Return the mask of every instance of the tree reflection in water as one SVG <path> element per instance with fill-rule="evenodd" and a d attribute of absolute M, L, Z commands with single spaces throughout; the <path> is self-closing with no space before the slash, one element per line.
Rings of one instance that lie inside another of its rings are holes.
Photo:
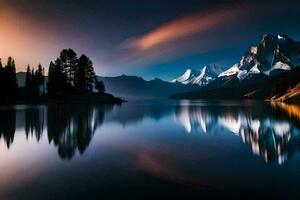
<path fill-rule="evenodd" d="M 44 109 L 28 108 L 29 109 L 25 109 L 25 131 L 26 137 L 27 139 L 30 135 L 32 137 L 34 134 L 38 142 L 39 140 L 40 142 L 41 136 L 42 136 L 44 127 L 45 115 Z"/>
<path fill-rule="evenodd" d="M 49 105 L 47 110 L 45 107 L 35 107 L 25 108 L 24 111 L 24 120 L 20 120 L 21 127 L 24 128 L 27 140 L 35 137 L 38 142 L 39 142 L 42 136 L 46 120 L 47 118 L 47 131 L 49 143 L 53 142 L 58 149 L 59 156 L 63 159 L 71 159 L 75 154 L 77 149 L 80 154 L 83 154 L 90 143 L 97 127 L 103 123 L 105 110 L 107 110 L 111 107 L 105 106 L 96 106 L 80 105 L 76 106 L 66 105 Z M 23 110 L 22 110 L 8 108 L 0 110 L 0 139 L 3 139 L 9 149 L 14 140 L 16 128 L 16 116 L 18 111 L 19 118 L 23 119 L 23 118 L 19 116 L 23 114 Z"/>
<path fill-rule="evenodd" d="M 14 138 L 16 127 L 16 110 L 8 109 L 10 110 L 1 110 L 0 113 L 0 139 L 2 139 L 3 138 L 7 146 L 8 149 L 13 142 L 14 140 Z"/>
<path fill-rule="evenodd" d="M 84 105 L 76 106 L 76 107 L 68 105 L 49 105 L 48 108 L 47 126 L 48 130 L 48 135 L 49 143 L 53 142 L 58 149 L 58 153 L 62 159 L 71 159 L 74 155 L 77 149 L 82 155 L 90 143 L 95 131 L 98 126 L 102 124 L 104 117 L 104 107 L 96 107 Z"/>

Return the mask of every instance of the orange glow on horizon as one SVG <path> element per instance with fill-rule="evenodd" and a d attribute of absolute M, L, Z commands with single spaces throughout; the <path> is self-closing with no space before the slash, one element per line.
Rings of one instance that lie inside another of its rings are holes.
<path fill-rule="evenodd" d="M 51 35 L 52 33 L 48 30 L 46 26 L 31 20 L 8 8 L 0 7 L 0 57 L 2 60 L 2 64 L 5 65 L 6 63 L 6 59 L 10 56 L 15 59 L 17 71 L 25 71 L 28 64 L 29 64 L 33 67 L 35 67 L 40 63 L 47 68 L 51 59 L 55 58 L 58 53 L 59 47 L 54 43 Z"/>

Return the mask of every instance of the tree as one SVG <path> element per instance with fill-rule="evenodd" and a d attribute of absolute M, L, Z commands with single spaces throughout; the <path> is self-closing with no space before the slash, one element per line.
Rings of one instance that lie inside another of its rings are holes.
<path fill-rule="evenodd" d="M 28 64 L 26 74 L 25 86 L 27 89 L 31 87 L 32 81 L 32 76 L 30 67 Z"/>
<path fill-rule="evenodd" d="M 97 81 L 95 85 L 95 87 L 97 90 L 99 94 L 103 94 L 105 91 L 105 87 L 103 81 Z"/>
<path fill-rule="evenodd" d="M 66 94 L 78 94 L 78 91 L 82 92 L 83 91 L 92 92 L 94 88 L 96 80 L 96 76 L 94 70 L 92 61 L 85 55 L 81 55 L 78 60 L 77 55 L 72 49 L 64 49 L 54 63 L 52 61 L 49 67 L 48 84 L 47 82 L 48 88 L 48 96 L 56 98 L 66 98 Z"/>
<path fill-rule="evenodd" d="M 86 65 L 85 61 L 81 58 L 79 60 L 75 74 L 75 88 L 79 89 L 80 90 L 87 90 L 88 83 L 87 82 L 87 77 L 85 64 Z"/>
<path fill-rule="evenodd" d="M 35 71 L 33 67 L 32 70 L 28 64 L 26 75 L 25 88 L 26 94 L 26 98 L 31 100 L 35 100 L 39 98 L 40 96 L 40 85 L 39 81 L 40 77 L 40 73 L 39 70 L 37 70 Z"/>
<path fill-rule="evenodd" d="M 43 89 L 44 83 L 44 73 L 43 75 L 44 70 L 41 64 L 40 65 L 39 63 L 38 68 L 36 72 L 36 78 L 37 86 L 40 93 L 41 87 L 41 85 Z"/>
<path fill-rule="evenodd" d="M 87 90 L 92 91 L 93 87 L 95 83 L 95 74 L 92 61 L 85 55 L 83 55 L 79 58 L 75 73 L 75 88 L 78 89 L 83 90 Z"/>
<path fill-rule="evenodd" d="M 62 69 L 64 74 L 67 76 L 67 81 L 70 86 L 74 86 L 74 77 L 78 60 L 76 52 L 72 49 L 64 49 L 60 54 L 59 59 L 58 57 L 57 62 L 56 64 L 61 66 Z"/>
<path fill-rule="evenodd" d="M 67 77 L 64 73 L 62 67 L 59 62 L 60 62 L 58 58 L 55 62 L 56 63 L 51 62 L 49 67 L 48 80 L 48 94 L 51 98 L 52 97 L 59 95 L 63 95 L 61 94 L 67 91 L 66 90 L 68 89 Z"/>
<path fill-rule="evenodd" d="M 7 61 L 7 63 L 4 69 L 4 74 L 3 72 L 4 80 L 3 82 L 4 86 L 4 96 L 8 101 L 11 100 L 15 100 L 17 95 L 18 83 L 17 85 L 16 71 L 15 62 L 13 58 L 11 57 L 9 57 Z"/>
<path fill-rule="evenodd" d="M 4 91 L 3 91 L 5 83 L 4 82 L 4 69 L 2 64 L 2 60 L 0 58 L 0 94 L 4 95 L 3 94 Z"/>

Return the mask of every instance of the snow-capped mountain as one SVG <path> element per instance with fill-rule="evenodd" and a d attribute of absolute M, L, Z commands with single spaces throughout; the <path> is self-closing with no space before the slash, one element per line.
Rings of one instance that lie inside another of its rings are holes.
<path fill-rule="evenodd" d="M 203 67 L 198 71 L 193 69 L 187 69 L 184 74 L 179 77 L 176 79 L 172 80 L 173 83 L 181 83 L 185 85 L 189 85 L 189 84 L 193 85 L 197 85 L 201 86 L 209 84 L 212 81 L 216 79 L 222 70 L 222 68 L 215 65 L 207 65 Z"/>
<path fill-rule="evenodd" d="M 255 74 L 263 74 L 269 76 L 277 74 L 284 71 L 288 71 L 300 65 L 300 42 L 295 41 L 286 35 L 279 35 L 275 36 L 271 35 L 264 35 L 261 42 L 257 45 L 251 46 L 250 50 L 243 56 L 239 63 L 235 64 L 229 69 L 221 73 L 218 77 L 220 77 L 236 75 L 239 80 L 242 80 Z"/>
<path fill-rule="evenodd" d="M 219 74 L 217 78 L 216 78 L 208 84 L 201 87 L 199 90 L 186 93 L 172 95 L 170 98 L 181 99 L 222 98 L 222 99 L 243 98 L 272 99 L 278 99 L 284 94 L 289 94 L 291 88 L 296 88 L 292 91 L 297 92 L 297 85 L 300 81 L 300 42 L 294 40 L 285 35 L 279 35 L 275 36 L 271 35 L 264 35 L 261 41 L 258 45 L 251 46 L 250 50 L 243 56 L 239 63 L 236 64 L 227 70 Z M 300 98 L 296 92 L 294 98 L 288 100 L 288 101 Z"/>

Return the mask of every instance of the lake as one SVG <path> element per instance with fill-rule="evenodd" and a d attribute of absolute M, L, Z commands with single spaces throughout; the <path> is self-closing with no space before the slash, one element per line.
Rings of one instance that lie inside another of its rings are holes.
<path fill-rule="evenodd" d="M 137 101 L 111 106 L 75 105 L 59 105 L 37 106 L 24 105 L 0 107 L 0 199 L 8 200 L 31 199 L 129 199 L 164 198 L 225 197 L 249 199 L 268 198 L 299 199 L 300 171 L 300 107 L 289 104 L 251 101 L 173 101 Z"/>

